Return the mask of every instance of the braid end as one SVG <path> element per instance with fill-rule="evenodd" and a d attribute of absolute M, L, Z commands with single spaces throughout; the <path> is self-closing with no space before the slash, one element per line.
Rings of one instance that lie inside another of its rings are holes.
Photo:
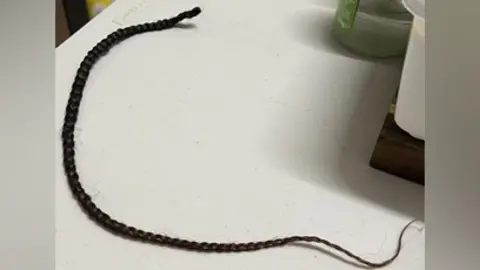
<path fill-rule="evenodd" d="M 180 20 L 187 19 L 191 19 L 195 17 L 200 14 L 202 10 L 201 9 L 200 7 L 196 7 L 192 9 L 187 11 L 183 12 L 176 17 L 177 18 Z"/>
<path fill-rule="evenodd" d="M 188 18 L 192 18 L 195 17 L 201 13 L 202 11 L 200 7 L 196 7 L 194 8 L 188 12 L 186 17 Z"/>

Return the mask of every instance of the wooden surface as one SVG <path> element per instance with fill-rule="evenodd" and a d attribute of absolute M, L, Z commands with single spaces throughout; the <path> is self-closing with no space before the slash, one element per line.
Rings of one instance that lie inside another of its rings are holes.
<path fill-rule="evenodd" d="M 424 185 L 425 162 L 424 161 L 424 141 L 416 139 L 397 126 L 394 120 L 394 105 L 392 105 L 392 109 L 388 114 L 386 118 L 375 148 L 371 158 L 370 164 L 372 167 L 380 170 L 400 177 L 418 184 Z"/>
<path fill-rule="evenodd" d="M 62 1 L 56 1 L 56 46 L 58 46 L 70 36 L 70 33 L 68 29 L 67 22 L 65 14 L 65 12 Z"/>

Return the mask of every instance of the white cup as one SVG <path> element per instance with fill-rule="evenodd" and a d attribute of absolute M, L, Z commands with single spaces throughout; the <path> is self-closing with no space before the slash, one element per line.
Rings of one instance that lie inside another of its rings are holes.
<path fill-rule="evenodd" d="M 396 103 L 395 116 L 395 121 L 399 127 L 418 139 L 425 140 L 425 11 L 424 0 L 404 0 L 405 7 L 414 15 L 414 19 L 411 32 L 403 69 L 399 90 Z"/>

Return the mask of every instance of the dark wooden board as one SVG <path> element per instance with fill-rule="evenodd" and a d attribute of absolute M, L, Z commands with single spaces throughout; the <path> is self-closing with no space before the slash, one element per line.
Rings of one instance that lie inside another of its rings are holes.
<path fill-rule="evenodd" d="M 394 104 L 386 117 L 383 127 L 381 131 L 370 161 L 370 166 L 374 168 L 416 183 L 424 186 L 425 163 L 424 158 L 424 141 L 417 139 L 413 137 L 396 125 L 394 118 Z"/>
<path fill-rule="evenodd" d="M 56 3 L 56 40 L 55 44 L 56 48 L 58 46 L 70 36 L 70 32 L 68 28 L 67 21 L 65 13 L 65 10 L 62 1 L 57 0 Z"/>

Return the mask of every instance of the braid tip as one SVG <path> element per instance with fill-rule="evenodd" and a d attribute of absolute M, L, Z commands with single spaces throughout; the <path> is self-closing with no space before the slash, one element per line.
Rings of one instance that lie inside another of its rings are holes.
<path fill-rule="evenodd" d="M 196 7 L 190 10 L 191 11 L 186 12 L 186 18 L 189 18 L 190 19 L 195 17 L 201 13 L 202 11 L 200 7 Z"/>

